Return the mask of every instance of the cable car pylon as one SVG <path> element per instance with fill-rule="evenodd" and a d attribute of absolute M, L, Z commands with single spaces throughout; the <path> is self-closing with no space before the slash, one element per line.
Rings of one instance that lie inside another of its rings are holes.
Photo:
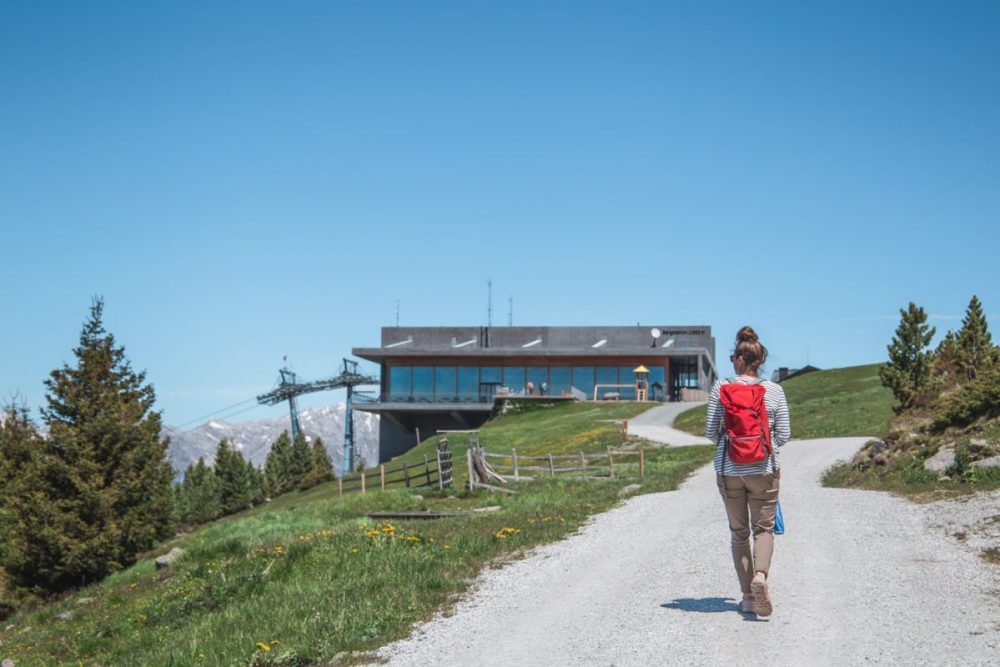
<path fill-rule="evenodd" d="M 343 358 L 343 369 L 340 374 L 326 379 L 308 382 L 299 382 L 297 375 L 286 366 L 279 370 L 280 379 L 278 388 L 256 397 L 259 404 L 274 405 L 287 400 L 289 405 L 293 441 L 301 431 L 298 416 L 296 397 L 303 394 L 346 387 L 347 393 L 344 422 L 344 434 L 342 474 L 346 474 L 354 469 L 355 457 L 352 401 L 355 387 L 365 385 L 379 385 L 379 379 L 359 372 L 358 362 Z"/>

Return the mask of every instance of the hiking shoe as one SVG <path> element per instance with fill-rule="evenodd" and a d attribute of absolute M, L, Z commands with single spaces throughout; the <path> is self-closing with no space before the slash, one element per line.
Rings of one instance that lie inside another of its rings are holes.
<path fill-rule="evenodd" d="M 755 614 L 761 617 L 765 617 L 771 615 L 773 608 L 769 594 L 767 581 L 764 573 L 756 572 L 751 583 L 751 593 L 753 597 L 753 610 Z"/>

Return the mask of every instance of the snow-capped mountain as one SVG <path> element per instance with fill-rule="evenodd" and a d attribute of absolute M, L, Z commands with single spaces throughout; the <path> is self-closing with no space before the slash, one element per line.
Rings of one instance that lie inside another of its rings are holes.
<path fill-rule="evenodd" d="M 161 437 L 169 437 L 168 459 L 179 477 L 202 456 L 209 465 L 214 459 L 218 443 L 225 437 L 248 459 L 255 465 L 263 465 L 273 443 L 283 431 L 291 432 L 290 417 L 286 415 L 278 418 L 233 423 L 222 420 L 211 420 L 194 429 L 186 431 L 165 425 L 161 432 Z M 310 441 L 321 436 L 338 474 L 342 466 L 345 404 L 340 403 L 336 405 L 308 409 L 299 412 L 300 427 Z M 379 416 L 355 410 L 353 414 L 355 452 L 370 464 L 378 462 Z"/>

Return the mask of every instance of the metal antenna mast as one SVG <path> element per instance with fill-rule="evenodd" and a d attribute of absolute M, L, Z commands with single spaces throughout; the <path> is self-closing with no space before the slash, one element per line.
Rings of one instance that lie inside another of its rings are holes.
<path fill-rule="evenodd" d="M 358 362 L 345 359 L 342 373 L 326 379 L 303 383 L 298 381 L 297 375 L 286 367 L 279 371 L 281 378 L 278 387 L 270 392 L 257 396 L 258 404 L 273 405 L 288 400 L 291 418 L 293 440 L 301 431 L 298 420 L 296 399 L 297 395 L 339 388 L 347 388 L 347 398 L 345 412 L 345 425 L 343 475 L 354 469 L 353 417 L 352 412 L 352 401 L 355 387 L 361 385 L 379 385 L 378 378 L 362 374 L 358 370 Z"/>
<path fill-rule="evenodd" d="M 488 320 L 487 327 L 491 329 L 492 323 L 492 284 L 491 277 L 488 281 Z"/>

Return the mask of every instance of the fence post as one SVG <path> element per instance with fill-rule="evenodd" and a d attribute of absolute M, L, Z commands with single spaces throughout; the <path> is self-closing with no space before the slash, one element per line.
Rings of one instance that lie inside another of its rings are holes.
<path fill-rule="evenodd" d="M 380 477 L 381 489 L 384 490 L 385 488 L 385 465 L 380 463 Z"/>
<path fill-rule="evenodd" d="M 554 476 L 555 474 L 554 468 L 553 457 L 552 453 L 549 453 L 548 456 L 549 460 L 550 476 Z"/>
<path fill-rule="evenodd" d="M 429 486 L 431 482 L 430 481 L 430 473 L 428 463 L 428 459 L 427 455 L 424 455 L 425 482 L 425 485 Z"/>
<path fill-rule="evenodd" d="M 519 473 L 517 456 L 516 452 L 516 448 L 512 448 L 513 471 L 515 480 L 519 480 Z"/>
<path fill-rule="evenodd" d="M 470 491 L 475 489 L 475 485 L 472 460 L 472 451 L 471 447 L 467 449 L 467 458 L 468 478 L 468 482 Z"/>
<path fill-rule="evenodd" d="M 361 474 L 361 490 L 362 494 L 366 494 L 366 471 L 362 469 Z"/>
<path fill-rule="evenodd" d="M 639 452 L 639 467 L 640 477 L 644 477 L 644 450 L 640 449 Z"/>
<path fill-rule="evenodd" d="M 441 451 L 439 447 L 436 451 L 436 460 L 438 472 L 438 482 L 439 490 L 443 490 L 443 479 L 441 461 Z"/>
<path fill-rule="evenodd" d="M 621 428 L 622 441 L 624 442 L 627 440 L 628 430 L 628 419 L 623 420 Z"/>
<path fill-rule="evenodd" d="M 338 496 L 342 496 L 343 494 L 343 479 L 342 477 L 338 477 Z"/>
<path fill-rule="evenodd" d="M 404 461 L 403 465 L 404 479 L 405 487 L 408 488 L 410 487 L 410 480 L 408 470 L 408 466 Z"/>
<path fill-rule="evenodd" d="M 609 473 L 612 478 L 615 476 L 613 466 L 612 450 L 609 446 L 608 451 Z"/>

